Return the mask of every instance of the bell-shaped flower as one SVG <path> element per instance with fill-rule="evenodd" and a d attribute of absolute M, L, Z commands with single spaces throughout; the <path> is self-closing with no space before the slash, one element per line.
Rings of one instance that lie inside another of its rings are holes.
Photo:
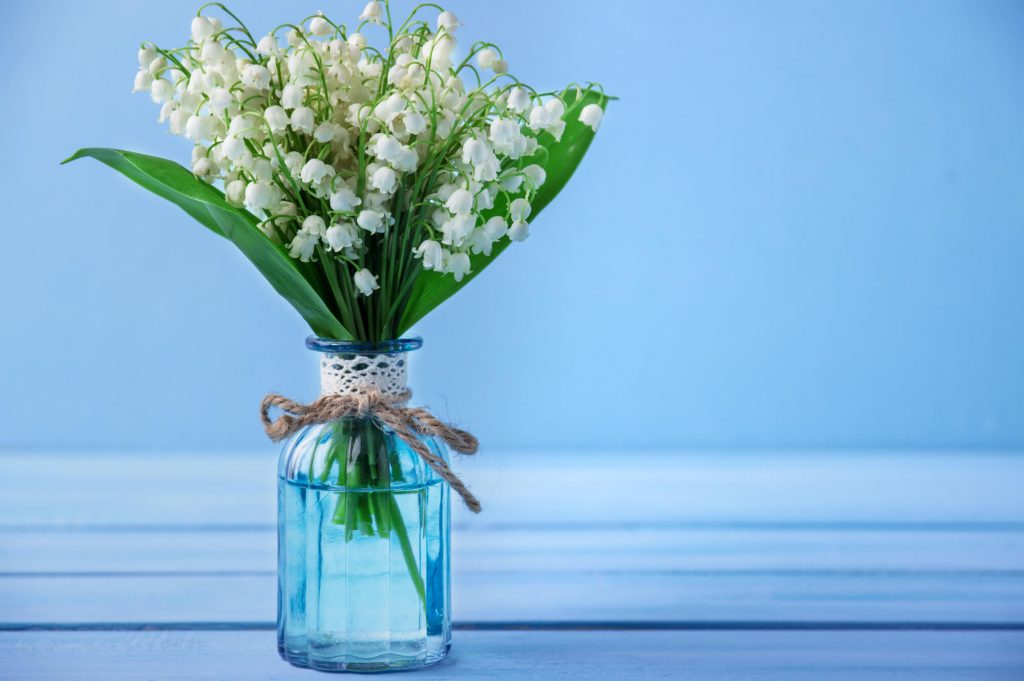
<path fill-rule="evenodd" d="M 359 214 L 356 221 L 359 227 L 370 233 L 381 233 L 385 232 L 384 217 L 383 213 L 379 211 L 364 209 Z"/>
<path fill-rule="evenodd" d="M 477 61 L 480 67 L 486 69 L 490 69 L 499 57 L 498 53 L 493 48 L 484 48 L 477 53 Z"/>
<path fill-rule="evenodd" d="M 302 223 L 301 230 L 315 236 L 320 237 L 324 236 L 326 229 L 326 225 L 322 217 L 315 215 L 310 215 L 305 218 Z"/>
<path fill-rule="evenodd" d="M 415 256 L 422 259 L 422 267 L 427 270 L 442 272 L 446 269 L 447 254 L 444 248 L 437 241 L 431 240 L 424 240 L 414 251 Z"/>
<path fill-rule="evenodd" d="M 312 109 L 308 107 L 298 107 L 292 113 L 290 119 L 290 124 L 293 130 L 310 134 L 312 133 L 314 126 L 314 113 Z"/>
<path fill-rule="evenodd" d="M 293 83 L 290 83 L 284 86 L 281 95 L 281 106 L 287 109 L 294 109 L 303 106 L 304 96 L 304 87 Z"/>
<path fill-rule="evenodd" d="M 168 81 L 162 78 L 158 78 L 153 80 L 150 86 L 151 96 L 152 100 L 156 103 L 162 103 L 171 99 L 175 92 L 174 86 Z"/>
<path fill-rule="evenodd" d="M 280 199 L 279 189 L 275 186 L 267 182 L 260 181 L 249 184 L 245 190 L 245 203 L 247 207 L 253 210 L 265 210 L 275 205 Z"/>
<path fill-rule="evenodd" d="M 532 100 L 527 90 L 522 87 L 517 86 L 512 88 L 509 92 L 507 103 L 510 109 L 520 114 L 524 113 L 529 106 Z"/>
<path fill-rule="evenodd" d="M 265 66 L 254 64 L 250 64 L 243 69 L 241 76 L 241 82 L 248 87 L 252 88 L 260 92 L 268 90 L 270 85 L 270 72 Z"/>
<path fill-rule="evenodd" d="M 196 16 L 191 23 L 191 36 L 193 41 L 198 44 L 211 37 L 217 30 L 214 23 L 208 18 L 201 16 Z"/>
<path fill-rule="evenodd" d="M 471 264 L 469 255 L 465 253 L 453 253 L 448 261 L 448 270 L 454 277 L 456 282 L 460 282 L 466 275 L 470 273 Z"/>
<path fill-rule="evenodd" d="M 309 21 L 309 30 L 314 36 L 323 37 L 330 35 L 334 30 L 330 23 L 322 16 L 316 16 Z"/>
<path fill-rule="evenodd" d="M 489 238 L 486 232 L 483 228 L 477 228 L 471 234 L 467 241 L 470 251 L 475 254 L 483 254 L 489 256 L 492 250 L 493 240 Z"/>
<path fill-rule="evenodd" d="M 386 194 L 393 194 L 397 188 L 397 176 L 394 170 L 387 166 L 382 166 L 374 170 L 371 175 L 369 183 L 372 188 Z"/>
<path fill-rule="evenodd" d="M 460 214 L 452 217 L 441 226 L 441 230 L 443 235 L 442 242 L 448 245 L 461 246 L 464 242 L 472 233 L 476 223 L 476 217 L 472 214 Z"/>
<path fill-rule="evenodd" d="M 259 40 L 256 49 L 258 53 L 264 56 L 270 56 L 276 54 L 280 49 L 276 37 L 272 35 L 266 35 Z"/>
<path fill-rule="evenodd" d="M 509 227 L 508 235 L 511 240 L 517 242 L 521 242 L 527 239 L 529 235 L 528 224 L 524 221 L 516 221 Z"/>
<path fill-rule="evenodd" d="M 396 158 L 392 161 L 392 165 L 398 170 L 405 172 L 412 172 L 419 166 L 419 156 L 414 148 L 407 146 L 403 146 Z"/>
<path fill-rule="evenodd" d="M 152 75 L 147 70 L 139 70 L 136 74 L 132 91 L 134 93 L 149 90 L 154 80 Z"/>
<path fill-rule="evenodd" d="M 328 121 L 324 121 L 319 124 L 313 132 L 313 136 L 316 141 L 323 143 L 328 143 L 334 141 L 342 131 L 341 127 L 334 123 Z"/>
<path fill-rule="evenodd" d="M 513 120 L 502 118 L 497 118 L 491 123 L 489 139 L 495 151 L 514 159 L 518 158 L 525 153 L 527 144 L 526 137 L 520 132 L 519 125 Z"/>
<path fill-rule="evenodd" d="M 225 187 L 225 197 L 229 204 L 240 208 L 245 202 L 246 181 L 240 179 L 236 179 L 228 183 Z"/>
<path fill-rule="evenodd" d="M 219 116 L 226 112 L 234 102 L 234 98 L 232 94 L 227 88 L 221 87 L 216 87 L 210 91 L 208 105 L 212 113 Z"/>
<path fill-rule="evenodd" d="M 473 207 L 473 195 L 465 189 L 459 188 L 454 191 L 448 198 L 446 202 L 446 206 L 452 214 L 459 215 L 469 214 Z"/>
<path fill-rule="evenodd" d="M 489 240 L 493 242 L 498 240 L 506 234 L 508 230 L 508 224 L 505 219 L 499 216 L 491 217 L 483 226 L 482 230 Z"/>
<path fill-rule="evenodd" d="M 325 231 L 324 241 L 327 243 L 329 249 L 336 252 L 361 244 L 355 225 L 350 222 L 345 222 L 333 225 Z"/>
<path fill-rule="evenodd" d="M 343 185 L 331 194 L 329 201 L 332 210 L 340 212 L 353 212 L 355 208 L 361 204 L 362 202 L 348 186 Z"/>
<path fill-rule="evenodd" d="M 356 287 L 364 296 L 370 296 L 374 291 L 380 289 L 376 278 L 368 269 L 364 268 L 355 273 L 353 279 Z"/>
<path fill-rule="evenodd" d="M 546 180 L 546 172 L 539 164 L 532 164 L 522 169 L 522 173 L 529 179 L 532 184 L 534 189 L 536 189 L 543 185 Z"/>
<path fill-rule="evenodd" d="M 604 111 L 598 104 L 589 104 L 582 109 L 579 120 L 596 132 L 600 126 L 603 119 Z"/>
<path fill-rule="evenodd" d="M 285 132 L 289 123 L 289 114 L 280 106 L 274 105 L 267 108 L 264 112 L 264 119 L 273 133 L 278 134 Z"/>
<path fill-rule="evenodd" d="M 359 16 L 359 20 L 377 24 L 382 24 L 383 7 L 380 1 L 372 0 L 367 3 Z"/>
<path fill-rule="evenodd" d="M 532 208 L 529 202 L 523 198 L 517 198 L 510 203 L 509 210 L 511 218 L 514 222 L 525 221 L 530 215 Z"/>
<path fill-rule="evenodd" d="M 309 262 L 314 254 L 318 239 L 316 235 L 309 233 L 304 230 L 300 230 L 296 234 L 289 247 L 289 255 L 294 258 L 298 258 L 301 262 Z"/>
<path fill-rule="evenodd" d="M 336 172 L 332 166 L 316 158 L 307 161 L 301 170 L 300 177 L 303 182 L 312 185 L 319 185 L 327 179 L 334 176 Z"/>
<path fill-rule="evenodd" d="M 499 58 L 493 61 L 491 68 L 495 74 L 503 74 L 508 72 L 509 68 L 508 62 L 505 59 Z"/>
<path fill-rule="evenodd" d="M 455 14 L 450 11 L 443 11 L 438 15 L 437 22 L 437 26 L 438 30 L 444 30 L 450 33 L 454 33 L 461 24 Z"/>

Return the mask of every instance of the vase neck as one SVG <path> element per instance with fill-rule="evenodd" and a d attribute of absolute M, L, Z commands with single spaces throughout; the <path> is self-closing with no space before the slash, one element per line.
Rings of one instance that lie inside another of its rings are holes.
<path fill-rule="evenodd" d="M 323 353 L 320 358 L 321 382 L 321 395 L 356 395 L 376 391 L 387 397 L 396 397 L 404 393 L 407 388 L 408 353 L 380 354 L 341 354 Z"/>

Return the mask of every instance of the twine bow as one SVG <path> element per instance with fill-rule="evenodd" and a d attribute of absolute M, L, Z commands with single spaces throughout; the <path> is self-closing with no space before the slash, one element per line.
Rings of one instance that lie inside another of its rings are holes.
<path fill-rule="evenodd" d="M 401 406 L 411 398 L 411 391 L 407 390 L 393 397 L 384 396 L 377 390 L 353 395 L 324 395 L 307 405 L 273 393 L 266 395 L 261 404 L 260 414 L 265 431 L 271 440 L 277 442 L 289 436 L 305 426 L 328 422 L 347 417 L 371 417 L 389 428 L 414 451 L 461 496 L 467 507 L 477 514 L 481 509 L 480 503 L 442 458 L 436 455 L 420 440 L 419 436 L 439 436 L 452 450 L 469 455 L 476 453 L 479 443 L 473 435 L 441 421 L 425 409 Z M 269 416 L 269 411 L 274 406 L 285 412 L 274 421 Z"/>

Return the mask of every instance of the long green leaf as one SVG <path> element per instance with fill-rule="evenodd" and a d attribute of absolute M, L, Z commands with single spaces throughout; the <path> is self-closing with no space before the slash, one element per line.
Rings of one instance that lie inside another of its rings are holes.
<path fill-rule="evenodd" d="M 567 183 L 584 156 L 595 135 L 591 128 L 579 121 L 579 113 L 587 104 L 597 104 L 605 109 L 610 98 L 596 90 L 571 87 L 561 94 L 567 109 L 565 116 L 566 127 L 560 142 L 545 133 L 541 136 L 537 153 L 523 164 L 538 163 L 546 170 L 546 180 L 532 200 L 531 222 L 555 197 Z M 443 274 L 422 269 L 413 286 L 413 291 L 399 326 L 401 334 L 476 277 L 507 248 L 510 242 L 504 239 L 494 244 L 490 255 L 471 255 L 471 273 L 458 282 L 449 274 Z M 505 201 L 498 201 L 492 210 L 483 212 L 483 219 L 488 219 L 493 215 L 503 215 L 506 210 Z"/>
<path fill-rule="evenodd" d="M 219 190 L 198 179 L 181 165 L 165 159 L 121 150 L 105 148 L 86 148 L 78 151 L 63 163 L 89 156 L 104 163 L 154 193 L 172 202 L 209 229 L 233 242 L 255 266 L 277 292 L 294 307 L 318 336 L 339 339 L 349 339 L 353 336 L 338 320 L 302 273 L 297 264 L 280 245 L 273 242 L 258 229 L 256 217 L 229 204 Z"/>

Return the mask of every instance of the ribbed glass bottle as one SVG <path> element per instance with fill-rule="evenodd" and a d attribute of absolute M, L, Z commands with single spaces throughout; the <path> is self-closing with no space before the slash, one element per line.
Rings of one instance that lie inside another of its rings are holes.
<path fill-rule="evenodd" d="M 278 645 L 281 656 L 294 665 L 326 671 L 381 671 L 422 667 L 443 660 L 450 646 L 449 488 L 406 443 L 372 419 L 353 417 L 305 428 L 288 439 L 280 456 L 278 490 Z M 306 346 L 321 354 L 321 394 L 357 394 L 373 388 L 388 396 L 405 391 L 408 354 L 423 344 L 418 338 L 377 343 L 339 342 L 310 337 Z M 446 445 L 429 438 L 422 438 L 435 453 L 447 459 Z"/>

